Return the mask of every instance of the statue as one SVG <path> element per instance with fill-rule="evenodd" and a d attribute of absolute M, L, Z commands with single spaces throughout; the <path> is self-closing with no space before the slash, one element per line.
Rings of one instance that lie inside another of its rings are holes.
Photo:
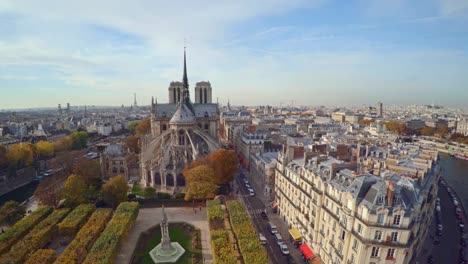
<path fill-rule="evenodd" d="M 161 228 L 161 243 L 157 245 L 154 249 L 152 249 L 149 253 L 154 263 L 176 263 L 179 258 L 185 253 L 185 249 L 177 242 L 171 242 L 169 233 L 167 216 L 165 212 L 164 205 L 162 207 L 162 219 L 160 224 Z"/>

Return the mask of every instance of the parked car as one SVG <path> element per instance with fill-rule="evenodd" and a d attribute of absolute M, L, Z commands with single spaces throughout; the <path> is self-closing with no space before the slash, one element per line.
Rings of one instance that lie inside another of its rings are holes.
<path fill-rule="evenodd" d="M 440 205 L 437 205 L 436 207 L 436 211 L 439 212 L 441 212 L 441 208 Z"/>
<path fill-rule="evenodd" d="M 459 225 L 461 231 L 463 232 L 464 228 L 464 223 L 462 222 L 460 222 Z"/>
<path fill-rule="evenodd" d="M 267 240 L 265 236 L 261 233 L 259 233 L 259 239 L 261 244 L 263 245 L 267 244 Z"/>
<path fill-rule="evenodd" d="M 453 199 L 453 204 L 456 206 L 458 206 L 458 200 L 457 199 Z"/>
<path fill-rule="evenodd" d="M 264 211 L 263 210 L 260 214 L 261 216 L 264 220 L 268 220 L 268 217 L 266 212 Z"/>
<path fill-rule="evenodd" d="M 283 242 L 280 246 L 281 251 L 283 255 L 289 255 L 289 251 L 287 247 Z"/>
<path fill-rule="evenodd" d="M 436 202 L 439 203 L 440 203 L 440 198 L 436 198 Z"/>
<path fill-rule="evenodd" d="M 437 227 L 440 232 L 441 230 L 442 232 L 443 228 L 442 224 L 438 224 L 438 227 Z"/>

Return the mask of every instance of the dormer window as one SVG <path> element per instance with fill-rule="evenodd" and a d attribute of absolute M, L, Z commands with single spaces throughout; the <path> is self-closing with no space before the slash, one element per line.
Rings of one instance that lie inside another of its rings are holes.
<path fill-rule="evenodd" d="M 378 198 L 378 203 L 380 204 L 384 204 L 385 196 L 384 195 L 380 195 Z"/>

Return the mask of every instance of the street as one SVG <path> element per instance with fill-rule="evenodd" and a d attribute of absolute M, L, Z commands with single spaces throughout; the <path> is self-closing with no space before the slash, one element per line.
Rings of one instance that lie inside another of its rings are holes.
<path fill-rule="evenodd" d="M 435 215 L 430 227 L 430 230 L 426 239 L 424 248 L 418 258 L 418 263 L 427 263 L 428 257 L 432 256 L 435 263 L 462 263 L 459 256 L 461 247 L 460 245 L 461 233 L 462 235 L 459 225 L 459 220 L 456 219 L 455 212 L 455 206 L 445 187 L 439 184 L 438 197 L 440 198 L 442 222 L 443 227 L 442 236 L 437 236 L 437 218 Z"/>
<path fill-rule="evenodd" d="M 283 255 L 274 236 L 270 232 L 268 225 L 272 217 L 280 218 L 278 216 L 273 214 L 270 209 L 266 208 L 264 203 L 260 197 L 262 195 L 263 189 L 258 186 L 252 181 L 248 179 L 250 185 L 255 191 L 255 196 L 249 196 L 249 193 L 240 174 L 238 174 L 235 181 L 236 185 L 236 190 L 238 190 L 241 197 L 246 206 L 246 208 L 258 233 L 262 233 L 267 240 L 267 244 L 265 246 L 271 263 L 278 264 L 293 263 L 291 255 L 287 256 Z M 279 227 L 275 220 L 275 223 L 283 238 L 284 243 L 288 246 L 290 253 L 298 255 L 299 251 L 289 240 L 289 235 L 285 236 L 284 231 L 284 227 Z M 269 219 L 263 219 L 260 214 L 266 210 Z"/>

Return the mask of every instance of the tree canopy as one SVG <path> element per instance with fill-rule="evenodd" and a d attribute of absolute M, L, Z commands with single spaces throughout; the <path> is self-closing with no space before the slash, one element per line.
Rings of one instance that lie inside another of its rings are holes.
<path fill-rule="evenodd" d="M 40 141 L 36 144 L 36 148 L 37 154 L 39 157 L 51 157 L 53 156 L 55 151 L 54 146 L 54 144 L 47 141 Z"/>
<path fill-rule="evenodd" d="M 101 181 L 101 170 L 100 166 L 99 161 L 95 160 L 91 160 L 81 157 L 77 160 L 77 162 L 73 164 L 73 172 L 75 175 L 79 175 L 84 181 L 87 185 L 99 185 Z"/>
<path fill-rule="evenodd" d="M 238 162 L 236 154 L 234 150 L 221 149 L 214 152 L 210 155 L 212 167 L 215 173 L 215 183 L 220 185 L 228 183 L 234 179 L 234 176 L 238 169 Z"/>
<path fill-rule="evenodd" d="M 126 201 L 127 199 L 128 184 L 127 183 L 123 176 L 119 175 L 111 179 L 102 186 L 103 198 L 106 203 L 115 207 L 116 206 L 120 203 Z"/>
<path fill-rule="evenodd" d="M 406 131 L 407 127 L 405 123 L 397 121 L 386 121 L 388 122 L 384 122 L 384 124 L 387 130 L 400 134 L 402 134 Z"/>
<path fill-rule="evenodd" d="M 72 174 L 67 179 L 64 185 L 63 192 L 63 198 L 66 199 L 66 203 L 72 207 L 86 202 L 86 196 L 87 186 L 84 180 L 79 176 Z"/>
<path fill-rule="evenodd" d="M 11 225 L 13 224 L 20 219 L 25 215 L 26 211 L 25 207 L 20 205 L 18 202 L 14 201 L 7 201 L 0 209 L 0 225 L 4 224 Z"/>
<path fill-rule="evenodd" d="M 214 196 L 217 186 L 214 180 L 215 176 L 214 170 L 210 167 L 206 165 L 201 165 L 188 170 L 185 175 L 187 183 L 187 191 L 185 196 L 185 200 L 190 200 L 195 199 L 200 200 L 209 198 Z"/>
<path fill-rule="evenodd" d="M 136 131 L 136 135 L 139 136 L 145 135 L 150 133 L 151 131 L 151 122 L 149 118 L 148 118 L 138 123 L 138 124 L 135 129 Z"/>

